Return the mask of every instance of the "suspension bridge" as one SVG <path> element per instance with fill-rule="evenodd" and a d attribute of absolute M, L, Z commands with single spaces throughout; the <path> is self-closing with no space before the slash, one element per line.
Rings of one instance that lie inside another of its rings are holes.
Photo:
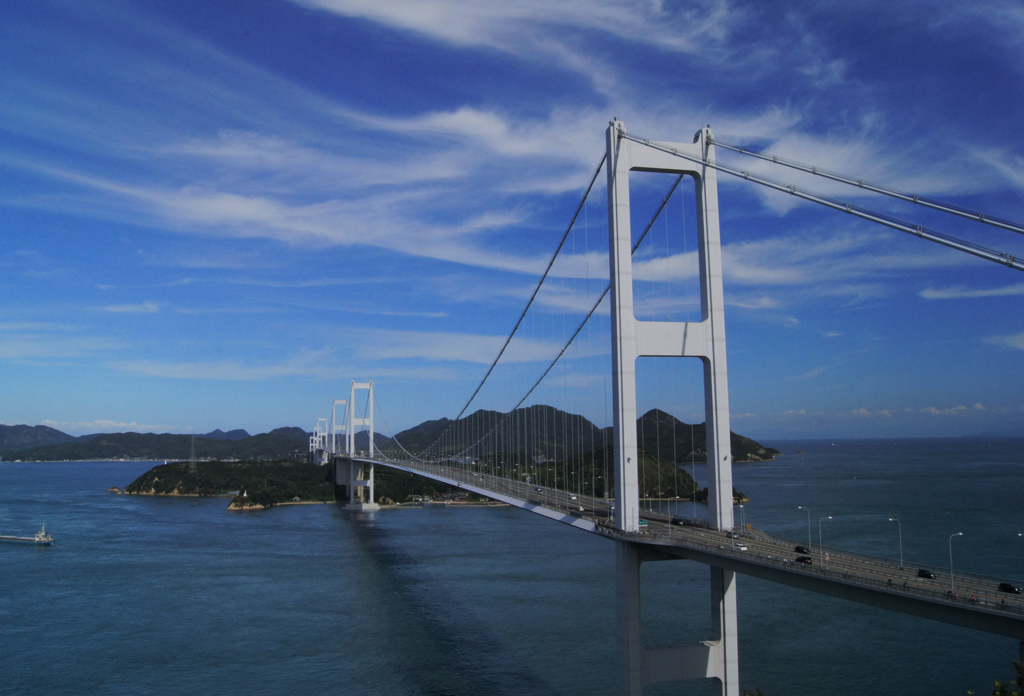
<path fill-rule="evenodd" d="M 373 472 L 378 465 L 407 472 L 511 505 L 612 540 L 616 547 L 618 694 L 639 695 L 649 683 L 712 678 L 725 696 L 739 696 L 736 599 L 738 573 L 802 589 L 1016 639 L 1024 660 L 1024 602 L 1022 596 L 1001 590 L 999 579 L 935 568 L 890 560 L 773 536 L 734 521 L 733 446 L 729 412 L 717 175 L 722 173 L 1020 271 L 1024 264 L 1018 257 L 758 173 L 717 162 L 716 147 L 771 165 L 1013 233 L 1024 234 L 1022 225 L 844 175 L 715 140 L 710 127 L 699 130 L 690 144 L 654 141 L 631 136 L 620 121 L 611 122 L 606 134 L 606 151 L 531 297 L 476 389 L 454 419 L 438 421 L 413 444 L 390 438 L 378 448 L 375 438 L 375 412 L 384 417 L 371 382 L 352 382 L 348 398 L 333 401 L 330 418 L 320 418 L 310 440 L 310 458 L 333 469 L 336 483 L 347 492 L 349 510 L 377 511 Z M 713 634 L 700 643 L 649 647 L 641 641 L 641 563 L 685 558 L 710 568 Z M 659 412 L 637 419 L 638 387 L 661 394 L 661 403 L 682 409 L 680 393 L 701 393 L 704 426 L 687 426 Z M 590 219 L 594 187 L 602 170 L 606 171 L 607 228 Z M 697 459 L 707 460 L 707 516 L 697 515 L 698 487 L 690 472 Z M 698 358 L 699 374 L 676 369 L 663 358 Z M 644 199 L 654 211 L 646 227 L 638 216 Z M 650 357 L 659 360 L 653 378 L 639 366 Z M 355 434 L 360 428 L 368 431 L 366 448 L 356 449 Z M 694 500 L 692 516 L 681 516 L 679 500 Z M 563 403 L 563 410 L 541 405 L 541 398 Z M 488 411 L 479 404 L 501 402 L 507 407 Z M 585 413 L 612 425 L 600 429 Z M 606 254 L 608 272 L 599 270 Z M 361 414 L 358 395 L 366 393 Z"/>

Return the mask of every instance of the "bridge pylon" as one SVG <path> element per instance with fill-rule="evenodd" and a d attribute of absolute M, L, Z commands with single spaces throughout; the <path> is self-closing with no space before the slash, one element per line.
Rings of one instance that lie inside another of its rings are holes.
<path fill-rule="evenodd" d="M 374 465 L 372 461 L 374 454 L 374 401 L 373 380 L 363 383 L 352 380 L 350 394 L 347 404 L 344 430 L 346 438 L 345 451 L 347 462 L 336 460 L 336 481 L 341 484 L 343 470 L 346 475 L 345 480 L 349 497 L 349 501 L 345 508 L 350 510 L 371 511 L 379 510 L 380 506 L 374 500 Z M 355 434 L 357 426 L 369 426 L 369 442 L 366 460 L 359 459 L 355 447 Z M 360 418 L 355 417 L 356 391 L 368 391 L 367 404 L 367 416 Z"/>
<path fill-rule="evenodd" d="M 624 532 L 640 534 L 635 363 L 638 357 L 695 357 L 703 362 L 709 482 L 709 523 L 718 530 L 731 530 L 734 525 L 729 413 L 724 324 L 724 304 L 716 174 L 713 168 L 688 162 L 666 151 L 673 150 L 714 163 L 713 140 L 710 127 L 699 130 L 692 144 L 657 143 L 657 148 L 627 138 L 624 123 L 612 121 L 606 131 L 610 249 L 615 485 L 615 527 Z M 633 170 L 691 175 L 695 181 L 700 278 L 701 322 L 638 321 L 634 313 L 629 188 L 629 172 Z M 640 564 L 653 558 L 634 542 L 618 540 L 616 557 L 619 648 L 619 693 L 625 696 L 640 696 L 648 683 L 714 678 L 722 696 L 739 696 L 735 572 L 710 566 L 714 636 L 710 640 L 690 645 L 654 648 L 641 644 Z"/>
<path fill-rule="evenodd" d="M 309 440 L 309 461 L 316 464 L 323 465 L 327 463 L 331 454 L 330 443 L 328 439 L 328 419 L 324 418 L 318 418 L 316 426 Z"/>
<path fill-rule="evenodd" d="M 338 432 L 345 433 L 347 438 L 348 422 L 348 400 L 334 398 L 332 405 L 332 410 L 330 422 L 330 439 L 328 443 L 328 447 L 331 455 L 336 456 L 339 454 L 338 447 Z M 343 418 L 341 425 L 337 421 L 337 409 L 339 405 L 345 407 Z"/>

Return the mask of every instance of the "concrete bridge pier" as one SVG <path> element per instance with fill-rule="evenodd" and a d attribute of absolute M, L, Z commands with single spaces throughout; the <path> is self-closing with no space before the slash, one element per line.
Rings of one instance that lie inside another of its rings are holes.
<path fill-rule="evenodd" d="M 642 604 L 640 567 L 644 561 L 673 560 L 668 556 L 656 554 L 641 545 L 626 541 L 617 541 L 616 557 L 617 573 L 617 624 L 620 646 L 618 657 L 618 693 L 624 696 L 641 696 L 647 684 L 708 678 L 715 680 L 719 696 L 739 696 L 737 647 L 735 573 L 711 566 L 712 610 L 714 634 L 710 640 L 695 643 L 666 646 L 645 646 L 642 642 Z"/>
<path fill-rule="evenodd" d="M 357 460 L 347 457 L 340 457 L 335 459 L 335 485 L 345 487 L 349 502 L 344 506 L 346 510 L 369 511 L 376 511 L 381 508 L 374 500 L 374 463 Z"/>

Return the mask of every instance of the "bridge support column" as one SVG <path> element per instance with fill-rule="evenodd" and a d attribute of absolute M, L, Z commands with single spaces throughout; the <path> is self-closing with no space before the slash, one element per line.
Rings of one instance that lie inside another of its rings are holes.
<path fill-rule="evenodd" d="M 729 628 L 736 625 L 735 573 L 711 566 L 714 639 L 697 643 L 668 646 L 643 646 L 642 638 L 641 564 L 646 560 L 665 560 L 665 558 L 645 559 L 645 548 L 627 541 L 617 541 L 616 545 L 618 658 L 618 693 L 622 696 L 641 696 L 647 684 L 709 678 L 715 680 L 719 696 L 739 696 L 738 664 L 736 658 L 737 638 L 736 631 Z"/>
<path fill-rule="evenodd" d="M 738 641 L 736 576 L 735 572 L 711 566 L 710 571 L 711 577 L 713 624 L 714 637 L 713 641 L 717 649 L 715 658 L 716 676 L 720 685 L 719 693 L 725 696 L 739 696 Z"/>
<path fill-rule="evenodd" d="M 658 147 L 628 137 L 623 123 L 614 120 L 607 130 L 607 166 L 610 244 L 612 381 L 615 477 L 615 526 L 621 532 L 640 534 L 639 491 L 635 363 L 638 357 L 691 357 L 703 362 L 709 483 L 709 523 L 715 530 L 733 529 L 733 497 L 720 234 L 715 169 L 674 156 L 673 151 L 714 162 L 714 149 L 710 129 L 700 129 L 692 144 L 657 143 Z M 633 170 L 687 175 L 694 179 L 698 220 L 701 322 L 638 321 L 634 314 L 629 187 L 629 173 Z M 617 557 L 619 608 L 621 694 L 640 694 L 645 682 L 706 677 L 717 679 L 725 696 L 739 696 L 735 574 L 712 567 L 712 608 L 716 637 L 698 647 L 646 649 L 641 645 L 639 627 L 639 553 L 626 550 L 630 542 L 621 542 Z"/>
<path fill-rule="evenodd" d="M 373 478 L 374 468 L 372 462 L 365 462 L 354 459 L 349 459 L 348 482 L 349 503 L 344 508 L 348 510 L 369 511 L 376 511 L 380 509 L 374 498 L 374 483 Z"/>
<path fill-rule="evenodd" d="M 624 541 L 616 541 L 616 574 L 617 626 L 619 641 L 618 664 L 618 695 L 623 696 L 641 696 L 645 682 L 643 664 L 644 650 L 641 633 L 642 615 L 640 560 L 640 549 L 637 545 Z"/>

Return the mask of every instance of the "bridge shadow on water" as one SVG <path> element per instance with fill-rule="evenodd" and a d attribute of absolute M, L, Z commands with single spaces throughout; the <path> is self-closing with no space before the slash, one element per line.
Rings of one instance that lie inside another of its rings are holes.
<path fill-rule="evenodd" d="M 479 694 L 510 695 L 549 695 L 558 692 L 553 685 L 523 666 L 521 658 L 508 649 L 503 640 L 463 609 L 464 600 L 459 597 L 459 587 L 445 587 L 438 583 L 429 583 L 416 571 L 424 562 L 399 548 L 395 532 L 378 524 L 371 514 L 349 513 L 355 537 L 373 560 L 380 584 L 378 591 L 388 598 L 387 614 L 389 623 L 402 627 L 401 634 L 394 637 L 405 660 L 393 666 L 411 686 L 410 692 L 433 696 L 467 696 Z"/>

